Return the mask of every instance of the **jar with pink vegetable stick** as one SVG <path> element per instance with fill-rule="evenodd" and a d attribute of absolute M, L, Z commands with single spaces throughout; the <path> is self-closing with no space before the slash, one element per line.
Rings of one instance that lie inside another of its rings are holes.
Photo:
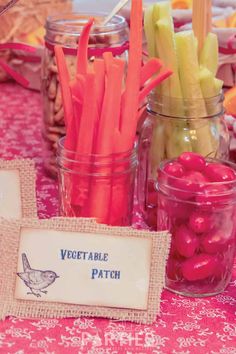
<path fill-rule="evenodd" d="M 196 153 L 185 152 L 175 159 L 162 162 L 159 169 L 158 180 L 156 187 L 158 192 L 157 225 L 157 230 L 169 230 L 172 235 L 172 240 L 169 258 L 166 270 L 166 288 L 172 291 L 183 295 L 200 297 L 214 295 L 223 291 L 230 282 L 236 246 L 235 236 L 236 232 L 236 165 L 231 163 L 212 159 L 207 159 Z"/>

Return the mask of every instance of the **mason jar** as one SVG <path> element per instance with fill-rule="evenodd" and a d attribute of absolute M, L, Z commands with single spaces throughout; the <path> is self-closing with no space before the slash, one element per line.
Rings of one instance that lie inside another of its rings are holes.
<path fill-rule="evenodd" d="M 61 45 L 63 48 L 70 77 L 72 80 L 76 73 L 76 57 L 79 38 L 84 25 L 86 24 L 89 18 L 93 17 L 95 22 L 90 34 L 88 54 L 90 63 L 96 57 L 102 57 L 103 53 L 108 51 L 112 52 L 113 56 L 120 57 L 127 61 L 129 31 L 128 26 L 124 18 L 117 15 L 112 18 L 106 25 L 102 25 L 105 14 L 94 13 L 84 14 L 71 13 L 52 16 L 47 18 L 46 25 L 45 47 L 42 62 L 42 83 L 43 105 L 43 118 L 42 135 L 44 143 L 44 165 L 47 172 L 52 176 L 56 177 L 57 173 L 56 162 L 56 155 L 58 140 L 66 134 L 65 126 L 61 92 L 58 76 L 58 73 L 54 51 L 54 45 Z"/>
<path fill-rule="evenodd" d="M 183 152 L 190 151 L 199 153 L 206 157 L 224 159 L 228 159 L 229 153 L 229 135 L 227 127 L 223 118 L 224 113 L 223 106 L 223 95 L 202 99 L 182 99 L 166 97 L 153 92 L 148 98 L 147 109 L 147 114 L 140 129 L 139 136 L 139 157 L 138 180 L 138 201 L 141 212 L 147 224 L 154 230 L 156 230 L 157 194 L 155 188 L 155 184 L 157 180 L 157 172 L 161 161 L 179 156 Z"/>
<path fill-rule="evenodd" d="M 166 269 L 166 288 L 176 293 L 187 296 L 200 297 L 215 295 L 225 290 L 230 281 L 233 267 L 236 245 L 236 165 L 232 163 L 213 159 L 206 159 L 207 164 L 212 164 L 211 174 L 216 182 L 211 182 L 203 177 L 203 172 L 185 172 L 191 175 L 188 179 L 184 177 L 176 177 L 168 173 L 167 165 L 172 165 L 173 170 L 176 159 L 164 161 L 160 164 L 156 188 L 158 193 L 157 214 L 157 230 L 168 230 L 171 234 L 171 247 Z M 233 178 L 227 180 L 225 172 L 228 167 Z M 216 175 L 221 173 L 221 169 L 225 175 L 222 180 L 217 179 Z"/>
<path fill-rule="evenodd" d="M 67 217 L 89 217 L 96 218 L 98 222 L 118 226 L 130 226 L 132 222 L 133 208 L 134 190 L 137 162 L 137 147 L 122 153 L 117 153 L 104 155 L 100 154 L 78 154 L 77 152 L 68 150 L 64 146 L 64 138 L 59 140 L 57 156 L 59 192 L 60 215 Z"/>

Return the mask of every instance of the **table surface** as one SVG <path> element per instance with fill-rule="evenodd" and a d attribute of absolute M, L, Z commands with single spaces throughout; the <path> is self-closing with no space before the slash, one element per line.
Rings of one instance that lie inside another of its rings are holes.
<path fill-rule="evenodd" d="M 236 267 L 235 265 L 232 281 L 224 293 L 213 297 L 193 299 L 176 295 L 164 290 L 162 296 L 161 315 L 152 326 L 139 325 L 111 320 L 88 318 L 56 319 L 28 320 L 10 317 L 4 321 L 0 321 L 0 353 L 7 354 L 29 354 L 33 353 L 58 354 L 74 353 L 101 354 L 139 354 L 143 353 L 200 354 L 231 354 L 236 353 Z M 4 159 L 25 158 L 31 158 L 35 161 L 37 168 L 37 199 L 38 215 L 41 219 L 57 215 L 58 206 L 56 182 L 45 175 L 42 163 L 41 122 L 40 93 L 26 90 L 14 84 L 0 84 L 0 157 Z M 140 219 L 137 223 L 141 224 Z"/>

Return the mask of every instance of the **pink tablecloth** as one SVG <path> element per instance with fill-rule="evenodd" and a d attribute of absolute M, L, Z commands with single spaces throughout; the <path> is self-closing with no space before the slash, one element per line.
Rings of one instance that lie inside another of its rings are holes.
<path fill-rule="evenodd" d="M 232 354 L 236 352 L 236 267 L 233 278 L 229 286 L 223 294 L 210 298 L 192 299 L 175 295 L 164 290 L 162 297 L 161 316 L 154 324 L 150 326 L 100 319 L 77 318 L 73 319 L 29 320 L 11 317 L 4 321 L 0 322 L 0 353 L 7 354 L 29 354 L 33 353 L 58 354 L 70 353 L 107 354 L 139 354 L 143 353 L 200 354 Z M 13 84 L 0 84 L 0 157 L 6 159 L 25 157 L 34 159 L 37 166 L 37 192 L 38 216 L 43 219 L 57 214 L 57 188 L 56 183 L 45 175 L 42 165 L 41 136 L 40 132 L 41 120 L 40 97 L 38 93 L 25 90 Z"/>

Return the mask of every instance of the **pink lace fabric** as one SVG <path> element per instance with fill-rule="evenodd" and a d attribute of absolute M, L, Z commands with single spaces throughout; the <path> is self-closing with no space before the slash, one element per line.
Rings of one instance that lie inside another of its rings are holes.
<path fill-rule="evenodd" d="M 84 318 L 64 319 L 46 319 L 42 320 L 15 318 L 11 317 L 0 323 L 0 353 L 5 354 L 82 354 L 139 354 L 148 353 L 159 354 L 163 353 L 174 354 L 236 354 L 236 268 L 235 266 L 232 280 L 225 292 L 214 297 L 192 299 L 176 295 L 164 290 L 162 296 L 162 314 L 152 326 L 140 325 L 103 319 Z M 40 94 L 23 88 L 14 84 L 0 84 L 0 157 L 6 159 L 25 157 L 34 159 L 37 167 L 37 197 L 38 215 L 41 219 L 57 215 L 58 208 L 57 189 L 56 182 L 45 175 L 42 162 Z M 135 217 L 135 226 L 139 228 L 144 227 L 143 223 L 137 211 Z"/>

